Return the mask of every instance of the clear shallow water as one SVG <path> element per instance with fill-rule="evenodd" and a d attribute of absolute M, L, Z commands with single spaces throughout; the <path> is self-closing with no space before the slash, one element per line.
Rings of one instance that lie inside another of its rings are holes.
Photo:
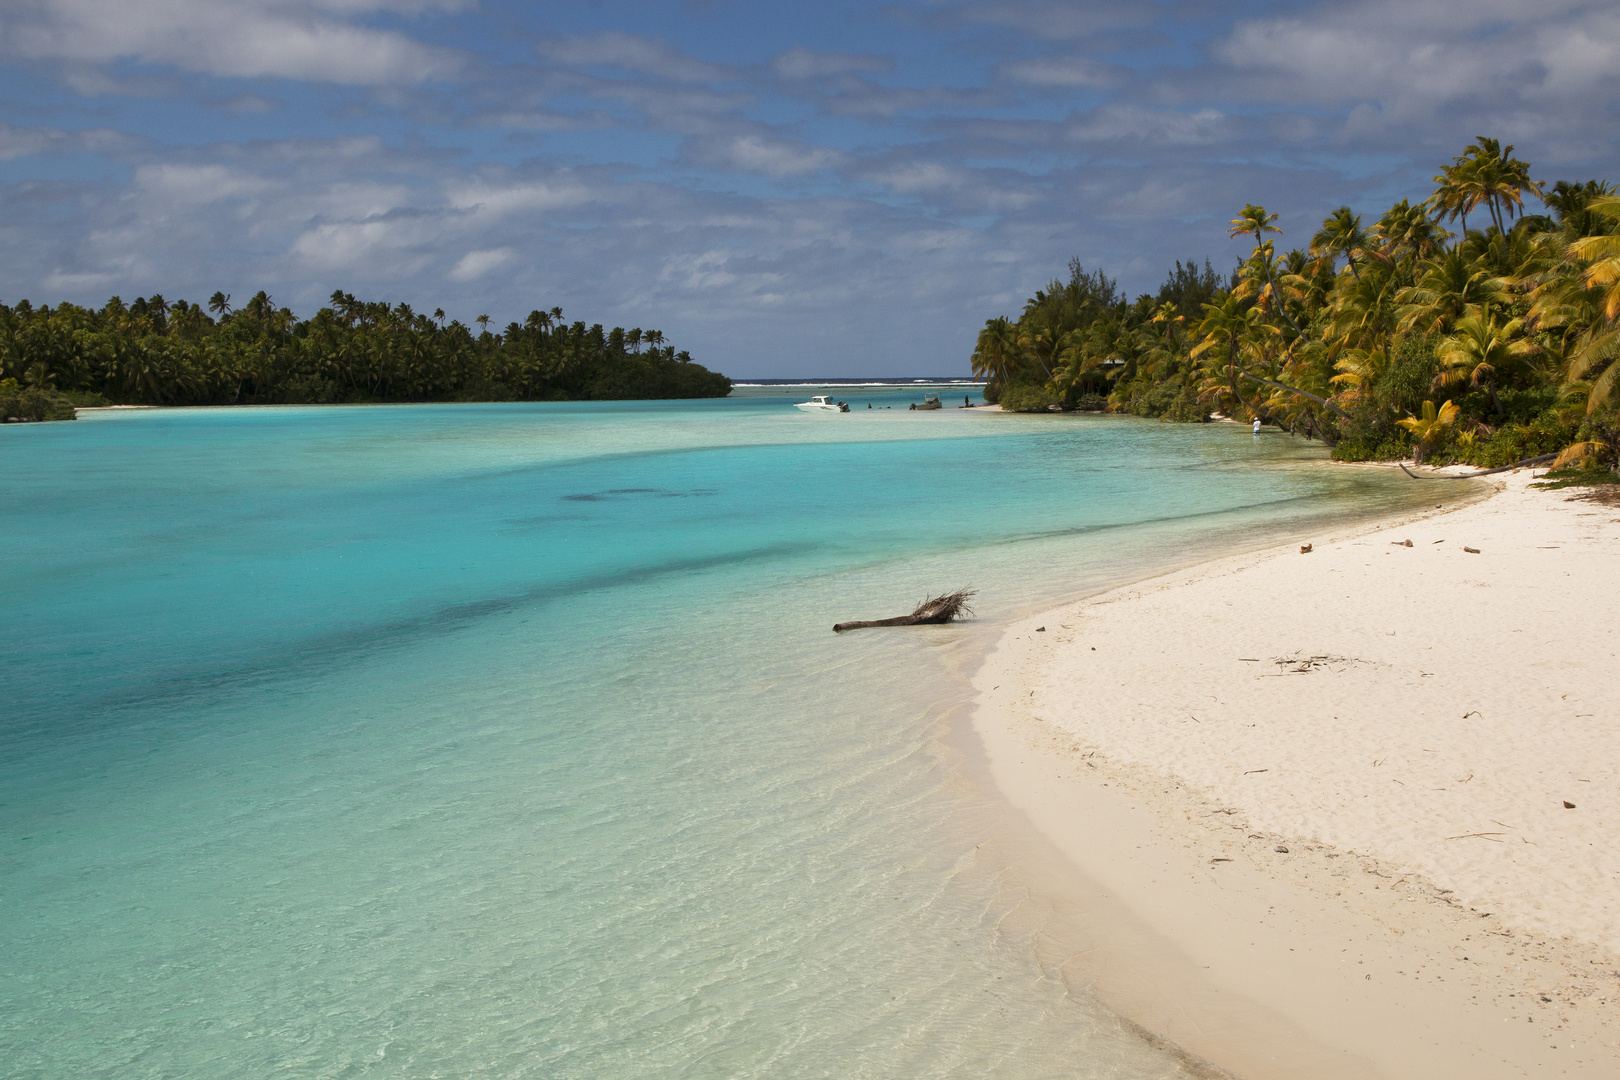
<path fill-rule="evenodd" d="M 938 750 L 945 713 L 964 699 L 958 669 L 1009 615 L 1235 545 L 1405 504 L 1415 493 L 1374 471 L 1319 469 L 1313 449 L 1229 426 L 1189 428 L 1123 419 L 904 412 L 918 390 L 864 390 L 848 416 L 800 416 L 776 388 L 717 402 L 144 411 L 0 430 L 0 651 L 0 1056 L 8 1076 L 1172 1077 L 1181 1069 L 1040 970 L 1010 882 L 975 864 L 987 817 Z M 887 615 L 958 583 L 981 589 L 980 620 L 960 628 L 832 636 L 834 620 Z"/>

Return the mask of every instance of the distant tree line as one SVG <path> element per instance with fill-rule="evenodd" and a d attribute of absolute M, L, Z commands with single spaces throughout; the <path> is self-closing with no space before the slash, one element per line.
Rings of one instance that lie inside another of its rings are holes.
<path fill-rule="evenodd" d="M 1259 418 L 1298 434 L 1328 441 L 1340 459 L 1388 459 L 1407 456 L 1494 466 L 1564 449 L 1561 462 L 1613 468 L 1620 457 L 1620 198 L 1606 181 L 1543 183 L 1499 141 L 1482 137 L 1438 173 L 1432 195 L 1415 205 L 1403 199 L 1370 225 L 1347 206 L 1334 211 L 1301 248 L 1276 251 L 1277 215 L 1250 204 L 1231 222 L 1230 237 L 1251 237 L 1254 247 L 1229 276 L 1179 261 L 1156 293 L 1126 299 L 1108 277 L 1072 261 L 1068 281 L 1056 280 L 1028 300 L 1019 319 L 991 318 L 981 331 L 971 360 L 975 372 L 988 378 L 986 397 L 1013 409 L 1104 409 L 1179 421 Z M 1526 212 L 1529 196 L 1542 202 L 1545 213 Z M 1460 222 L 1456 235 L 1441 222 Z"/>
<path fill-rule="evenodd" d="M 98 310 L 74 305 L 0 304 L 0 409 L 61 412 L 66 404 L 194 405 L 537 400 L 600 400 L 719 397 L 730 393 L 731 381 L 666 344 L 662 332 L 564 322 L 561 308 L 531 312 L 526 320 L 491 333 L 488 316 L 477 318 L 477 330 L 446 318 L 442 309 L 423 315 L 404 303 L 365 302 L 339 290 L 312 318 L 301 320 L 262 291 L 238 309 L 220 291 L 204 306 L 154 295 L 126 304 L 116 295 Z M 47 419 L 12 411 L 0 415 Z"/>

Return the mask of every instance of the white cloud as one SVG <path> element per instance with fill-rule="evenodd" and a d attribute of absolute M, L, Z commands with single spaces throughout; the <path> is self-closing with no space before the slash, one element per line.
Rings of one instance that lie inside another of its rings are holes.
<path fill-rule="evenodd" d="M 1391 126 L 1423 123 L 1442 115 L 1474 117 L 1473 123 L 1506 121 L 1528 106 L 1545 110 L 1548 129 L 1590 122 L 1589 108 L 1598 101 L 1612 99 L 1620 70 L 1620 15 L 1611 4 L 1566 0 L 1530 5 L 1495 0 L 1467 3 L 1445 0 L 1421 4 L 1368 0 L 1315 8 L 1286 17 L 1242 21 L 1212 46 L 1211 55 L 1229 70 L 1250 80 L 1235 84 L 1248 99 L 1283 105 L 1327 105 L 1355 109 L 1347 135 L 1387 132 Z"/>
<path fill-rule="evenodd" d="M 1072 116 L 1065 125 L 1065 133 L 1070 140 L 1079 143 L 1134 141 L 1165 147 L 1186 147 L 1213 144 L 1236 133 L 1228 117 L 1213 108 L 1200 109 L 1190 113 L 1125 104 L 1109 104 Z"/>
<path fill-rule="evenodd" d="M 998 173 L 929 161 L 912 161 L 880 166 L 868 172 L 869 178 L 886 186 L 897 195 L 939 201 L 956 212 L 976 213 L 1017 211 L 1036 204 L 1038 196 L 1026 179 L 1018 174 Z"/>
<path fill-rule="evenodd" d="M 491 272 L 509 264 L 517 257 L 517 251 L 508 247 L 468 251 L 447 274 L 450 279 L 459 282 L 468 282 L 476 280 Z"/>
<path fill-rule="evenodd" d="M 686 157 L 705 165 L 778 178 L 798 177 L 843 164 L 849 157 L 844 152 L 825 147 L 812 147 L 794 140 L 779 139 L 758 135 L 739 135 L 699 141 L 687 150 Z"/>
<path fill-rule="evenodd" d="M 435 223 L 412 217 L 322 224 L 306 230 L 293 241 L 289 253 L 296 265 L 315 273 L 347 272 L 385 278 L 407 276 L 423 268 L 430 259 Z"/>
<path fill-rule="evenodd" d="M 1052 57 L 1010 62 L 1001 66 L 1002 74 L 1014 80 L 1043 87 L 1100 89 L 1116 85 L 1128 74 L 1124 69 L 1083 57 Z"/>
<path fill-rule="evenodd" d="M 222 77 L 277 77 L 361 85 L 420 82 L 447 77 L 461 69 L 462 57 L 447 49 L 418 42 L 400 32 L 358 25 L 353 18 L 380 12 L 407 14 L 459 5 L 337 0 L 42 0 L 32 3 L 7 0 L 0 8 L 4 20 L 0 51 L 15 58 L 38 61 L 62 61 L 72 68 L 129 60 Z M 82 72 L 76 77 L 83 92 L 97 92 L 95 76 Z"/>
<path fill-rule="evenodd" d="M 887 58 L 870 54 L 832 53 L 819 53 L 800 47 L 778 54 L 772 61 L 772 70 L 783 79 L 801 80 L 860 72 L 882 72 L 891 70 L 894 64 Z"/>
<path fill-rule="evenodd" d="M 501 184 L 481 181 L 455 183 L 447 192 L 447 202 L 451 208 L 468 213 L 483 222 L 497 222 L 515 216 L 544 214 L 548 212 L 582 206 L 602 198 L 605 193 L 581 181 L 563 174 L 559 178 L 541 181 L 514 182 Z"/>
<path fill-rule="evenodd" d="M 170 162 L 136 167 L 133 178 L 135 187 L 166 206 L 179 207 L 261 195 L 272 185 L 268 179 L 221 164 L 201 164 Z"/>
<path fill-rule="evenodd" d="M 49 127 L 21 127 L 0 122 L 0 161 L 38 155 L 55 155 L 78 152 L 117 153 L 132 150 L 146 141 L 136 137 L 106 128 L 66 130 Z"/>

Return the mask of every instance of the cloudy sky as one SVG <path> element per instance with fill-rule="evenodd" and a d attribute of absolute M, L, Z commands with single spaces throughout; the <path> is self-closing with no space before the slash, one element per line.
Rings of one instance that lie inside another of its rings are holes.
<path fill-rule="evenodd" d="M 569 318 L 658 328 L 701 361 L 735 376 L 961 373 L 984 318 L 1009 313 L 1075 256 L 1116 276 L 1130 293 L 1155 290 L 1170 260 L 1208 257 L 1225 270 L 1244 246 L 1227 239 L 1225 222 L 1247 201 L 1279 210 L 1286 243 L 1298 243 L 1341 203 L 1375 215 L 1394 198 L 1427 196 L 1430 176 L 1478 133 L 1515 143 L 1541 179 L 1620 178 L 1620 4 L 1558 0 L 1341 0 L 1329 3 L 1106 3 L 1089 0 L 696 0 L 523 3 L 512 0 L 0 0 L 1 299 L 102 304 L 111 293 L 202 300 L 218 288 L 240 299 L 261 288 L 306 316 L 334 289 L 503 323 L 558 304 Z"/>

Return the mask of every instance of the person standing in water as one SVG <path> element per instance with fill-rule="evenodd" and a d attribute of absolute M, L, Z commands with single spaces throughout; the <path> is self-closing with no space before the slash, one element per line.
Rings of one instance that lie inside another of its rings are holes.
<path fill-rule="evenodd" d="M 1260 418 L 1256 417 L 1253 421 L 1253 426 L 1252 430 L 1254 435 L 1258 435 L 1261 430 L 1262 422 Z"/>

